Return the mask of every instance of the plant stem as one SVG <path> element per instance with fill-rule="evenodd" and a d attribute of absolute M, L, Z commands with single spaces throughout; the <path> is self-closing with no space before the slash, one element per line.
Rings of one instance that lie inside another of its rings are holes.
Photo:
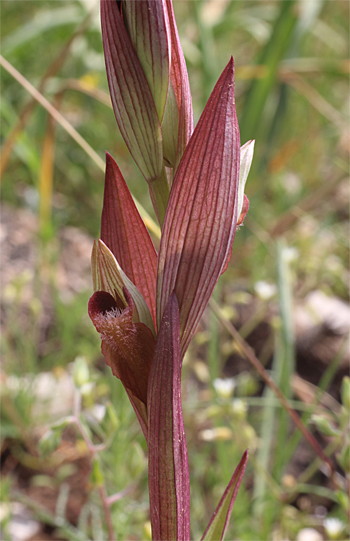
<path fill-rule="evenodd" d="M 116 541 L 116 538 L 114 533 L 113 526 L 108 499 L 105 487 L 104 485 L 100 485 L 98 488 L 100 495 L 105 515 L 108 531 L 109 537 L 109 541 Z"/>
<path fill-rule="evenodd" d="M 136 485 L 135 484 L 131 484 L 123 490 L 117 493 L 110 495 L 112 496 L 107 497 L 107 502 L 108 506 L 110 506 L 114 503 L 125 497 L 127 495 L 134 489 Z"/>

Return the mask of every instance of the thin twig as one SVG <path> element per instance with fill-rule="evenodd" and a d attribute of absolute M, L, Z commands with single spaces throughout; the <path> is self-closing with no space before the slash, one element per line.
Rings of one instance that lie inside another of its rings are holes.
<path fill-rule="evenodd" d="M 109 536 L 109 541 L 116 541 L 116 537 L 114 532 L 112 520 L 111 515 L 110 508 L 107 495 L 106 490 L 104 485 L 101 485 L 98 487 L 103 507 L 106 519 Z"/>
<path fill-rule="evenodd" d="M 123 490 L 108 497 L 107 498 L 107 502 L 109 506 L 110 506 L 116 502 L 119 501 L 131 492 L 136 486 L 135 484 L 131 484 Z"/>
<path fill-rule="evenodd" d="M 322 448 L 303 422 L 297 413 L 292 407 L 287 399 L 265 369 L 247 343 L 246 343 L 232 324 L 227 318 L 223 316 L 222 312 L 218 304 L 212 299 L 209 302 L 210 307 L 224 326 L 235 340 L 238 345 L 241 352 L 250 362 L 264 381 L 273 391 L 293 421 L 317 454 L 328 466 L 330 470 L 329 475 L 333 480 L 335 484 L 334 475 L 334 466 L 332 462 L 324 452 Z"/>
<path fill-rule="evenodd" d="M 348 128 L 345 117 L 323 98 L 324 97 L 320 94 L 301 77 L 295 73 L 294 73 L 289 70 L 284 70 L 280 75 L 281 80 L 290 85 L 308 100 L 311 105 L 321 114 L 331 122 L 343 130 Z"/>
<path fill-rule="evenodd" d="M 104 173 L 105 170 L 105 165 L 103 160 L 87 142 L 63 116 L 60 112 L 55 109 L 42 94 L 5 59 L 0 54 L 0 64 L 33 96 L 35 100 L 43 106 L 48 112 L 61 126 L 81 147 Z M 148 229 L 154 233 L 158 237 L 160 237 L 160 231 L 159 227 L 150 216 L 138 200 L 134 196 L 134 201 Z"/>
<path fill-rule="evenodd" d="M 0 56 L 0 64 L 31 94 L 36 101 L 46 109 L 49 113 L 67 132 L 90 157 L 101 170 L 104 171 L 105 167 L 104 161 L 79 133 L 75 129 L 61 113 L 56 109 L 52 105 L 32 84 L 1 55 Z"/>
<path fill-rule="evenodd" d="M 60 93 L 67 90 L 74 90 L 82 93 L 95 99 L 101 103 L 112 109 L 112 104 L 110 96 L 107 92 L 90 84 L 85 81 L 71 78 L 63 81 L 59 88 Z"/>
<path fill-rule="evenodd" d="M 25 126 L 37 101 L 35 98 L 30 99 L 21 112 L 17 121 L 11 130 L 3 144 L 0 161 L 0 178 L 1 178 L 6 168 L 13 146 L 21 132 Z M 57 56 L 41 79 L 38 86 L 38 91 L 42 94 L 49 79 L 56 74 L 63 64 L 67 57 L 71 48 L 72 44 L 76 38 L 83 34 L 89 26 L 93 10 L 84 18 L 84 19 L 62 48 Z"/>

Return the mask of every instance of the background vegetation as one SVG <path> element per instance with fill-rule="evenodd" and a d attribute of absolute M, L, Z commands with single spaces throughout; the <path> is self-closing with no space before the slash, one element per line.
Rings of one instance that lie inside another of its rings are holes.
<path fill-rule="evenodd" d="M 298 0 L 175 1 L 175 10 L 190 78 L 197 121 L 214 84 L 232 53 L 236 68 L 236 103 L 242 143 L 256 138 L 256 152 L 246 191 L 251 203 L 248 216 L 236 236 L 233 258 L 213 295 L 221 310 L 207 310 L 185 361 L 183 377 L 184 413 L 190 460 L 193 538 L 198 540 L 245 448 L 250 447 L 250 462 L 235 507 L 227 539 L 254 540 L 347 539 L 349 451 L 348 421 L 350 404 L 348 380 L 341 381 L 348 371 L 349 295 L 348 251 L 349 75 L 349 5 L 348 1 Z M 146 184 L 133 163 L 119 133 L 109 101 L 96 1 L 1 1 L 2 55 L 26 80 L 2 67 L 1 81 L 2 193 L 2 389 L 2 475 L 0 515 L 4 539 L 55 539 L 103 541 L 108 538 L 102 502 L 116 492 L 110 507 L 117 539 L 149 539 L 146 448 L 123 389 L 104 364 L 97 335 L 85 311 L 91 291 L 89 261 L 92 239 L 98 237 L 102 203 L 104 150 L 108 150 L 117 161 L 134 196 L 153 217 Z M 330 457 L 337 472 L 333 475 L 302 437 L 278 401 L 245 358 L 226 325 L 228 320 L 238 329 Z M 30 95 L 26 79 L 66 118 L 69 128 L 60 126 Z"/>

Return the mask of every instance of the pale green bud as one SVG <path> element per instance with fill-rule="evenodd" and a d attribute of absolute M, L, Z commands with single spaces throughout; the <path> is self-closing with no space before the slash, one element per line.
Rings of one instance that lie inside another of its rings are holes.
<path fill-rule="evenodd" d="M 119 420 L 115 409 L 112 403 L 108 402 L 106 406 L 106 412 L 103 423 L 107 434 L 110 434 L 114 432 L 118 429 L 119 425 Z"/>
<path fill-rule="evenodd" d="M 90 477 L 92 482 L 94 486 L 98 487 L 103 486 L 104 482 L 104 478 L 100 465 L 98 458 L 94 458 L 92 466 L 91 475 Z"/>
<path fill-rule="evenodd" d="M 79 388 L 89 382 L 90 377 L 89 368 L 86 361 L 85 357 L 79 356 L 74 360 L 73 377 L 74 383 L 77 388 Z"/>
<path fill-rule="evenodd" d="M 311 419 L 312 421 L 320 432 L 326 436 L 332 437 L 337 436 L 339 436 L 340 432 L 339 431 L 333 424 L 330 420 L 325 417 L 321 415 L 312 415 Z"/>
<path fill-rule="evenodd" d="M 232 413 L 235 421 L 239 421 L 237 422 L 243 421 L 246 419 L 247 409 L 247 405 L 243 400 L 239 399 L 234 399 L 232 403 Z"/>

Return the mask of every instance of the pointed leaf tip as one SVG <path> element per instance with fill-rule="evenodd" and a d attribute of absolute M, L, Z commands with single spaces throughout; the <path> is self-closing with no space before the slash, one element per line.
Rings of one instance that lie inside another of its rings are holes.
<path fill-rule="evenodd" d="M 247 465 L 248 457 L 248 449 L 243 455 L 241 460 L 234 473 L 217 507 L 200 541 L 222 541 L 228 526 L 234 503 Z"/>
<path fill-rule="evenodd" d="M 184 153 L 175 176 L 168 204 L 162 235 L 158 261 L 157 294 L 157 320 L 159 324 L 171 291 L 175 290 L 180 308 L 181 340 L 182 354 L 185 352 L 219 277 L 225 261 L 232 245 L 237 223 L 237 204 L 239 172 L 239 132 L 234 102 L 234 78 L 233 61 L 231 60 L 222 73 L 211 95 Z"/>

